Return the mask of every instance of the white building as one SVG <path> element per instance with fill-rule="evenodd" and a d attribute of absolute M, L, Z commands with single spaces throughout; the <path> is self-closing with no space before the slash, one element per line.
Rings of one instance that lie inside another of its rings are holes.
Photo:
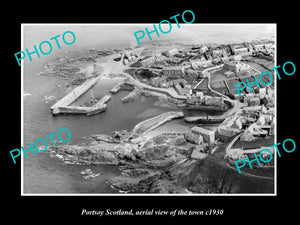
<path fill-rule="evenodd" d="M 191 128 L 191 132 L 194 134 L 200 135 L 203 136 L 203 140 L 208 143 L 211 144 L 215 142 L 215 131 L 213 130 L 209 130 L 201 127 L 195 126 Z"/>
<path fill-rule="evenodd" d="M 168 57 L 172 56 L 178 53 L 179 53 L 178 49 L 174 48 L 174 49 L 169 50 L 162 53 L 164 55 Z"/>

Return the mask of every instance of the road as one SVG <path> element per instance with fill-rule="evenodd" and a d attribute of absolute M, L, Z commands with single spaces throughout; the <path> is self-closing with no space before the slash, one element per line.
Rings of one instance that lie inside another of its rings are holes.
<path fill-rule="evenodd" d="M 233 145 L 238 139 L 242 134 L 243 133 L 239 134 L 230 142 L 226 148 L 225 153 L 226 151 L 225 157 L 229 154 L 230 150 L 231 149 Z"/>

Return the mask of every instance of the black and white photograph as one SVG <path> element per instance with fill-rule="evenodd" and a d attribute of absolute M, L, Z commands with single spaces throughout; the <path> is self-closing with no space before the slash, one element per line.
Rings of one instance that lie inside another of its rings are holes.
<path fill-rule="evenodd" d="M 297 71 L 299 52 L 296 28 L 297 14 L 295 5 L 287 2 L 269 4 L 265 2 L 192 2 L 188 4 L 184 2 L 112 2 L 65 2 L 34 5 L 32 1 L 6 8 L 7 13 L 3 13 L 2 48 L 2 118 L 3 136 L 2 158 L 4 220 L 14 223 L 19 218 L 18 223 L 83 224 L 228 224 L 246 222 L 265 224 L 287 220 L 296 222 L 298 208 L 295 204 L 298 194 L 297 186 L 298 162 L 297 138 L 298 134 L 298 113 L 297 106 L 298 92 Z"/>

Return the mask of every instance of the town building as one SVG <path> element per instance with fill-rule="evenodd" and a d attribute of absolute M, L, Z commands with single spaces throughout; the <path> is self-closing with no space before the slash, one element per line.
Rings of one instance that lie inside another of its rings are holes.
<path fill-rule="evenodd" d="M 141 64 L 145 67 L 151 66 L 155 61 L 161 61 L 163 60 L 163 56 L 160 54 L 156 54 L 152 56 L 149 55 L 145 56 L 141 59 L 139 60 Z"/>
<path fill-rule="evenodd" d="M 197 103 L 203 104 L 204 102 L 204 98 L 199 96 L 191 95 L 193 96 L 189 96 L 187 99 L 187 104 L 194 105 Z"/>
<path fill-rule="evenodd" d="M 141 64 L 145 67 L 149 66 L 155 62 L 156 58 L 155 56 L 146 56 L 140 60 Z"/>
<path fill-rule="evenodd" d="M 249 97 L 248 106 L 259 106 L 260 104 L 260 98 L 258 97 L 251 97 L 250 99 Z"/>
<path fill-rule="evenodd" d="M 218 131 L 221 136 L 227 137 L 231 137 L 241 132 L 240 131 L 240 130 L 233 127 L 220 127 L 219 126 Z"/>
<path fill-rule="evenodd" d="M 184 71 L 184 79 L 188 80 L 189 81 L 193 81 L 198 80 L 198 77 L 201 76 L 201 72 L 193 69 L 187 68 L 185 68 Z"/>
<path fill-rule="evenodd" d="M 259 52 L 260 51 L 264 51 L 264 44 L 263 44 L 259 42 L 254 42 L 253 41 L 252 46 L 254 50 L 254 51 Z"/>
<path fill-rule="evenodd" d="M 223 49 L 223 56 L 228 56 L 232 55 L 232 53 L 231 49 L 229 45 L 220 45 L 219 47 L 222 51 Z"/>
<path fill-rule="evenodd" d="M 266 88 L 260 88 L 259 91 L 259 95 L 260 99 L 261 99 L 265 98 L 266 94 Z"/>
<path fill-rule="evenodd" d="M 151 83 L 154 87 L 158 87 L 167 88 L 171 87 L 174 84 L 170 81 L 168 81 L 166 77 L 162 76 L 163 77 L 155 77 L 151 79 Z"/>
<path fill-rule="evenodd" d="M 215 97 L 206 95 L 205 97 L 204 95 L 204 104 L 208 106 L 218 106 L 223 107 L 224 105 L 224 101 L 222 97 Z"/>
<path fill-rule="evenodd" d="M 184 74 L 184 68 L 180 66 L 176 67 L 165 67 L 162 69 L 163 75 L 170 76 L 180 76 Z"/>
<path fill-rule="evenodd" d="M 164 55 L 168 57 L 175 55 L 175 54 L 179 53 L 178 49 L 174 48 L 174 49 L 169 50 L 162 53 L 162 55 Z"/>
<path fill-rule="evenodd" d="M 196 95 L 192 95 L 188 96 L 187 100 L 187 104 L 194 105 L 201 105 L 212 106 L 216 106 L 223 107 L 225 103 L 224 104 L 224 99 L 221 97 L 216 97 L 205 95 L 203 95 L 203 92 L 197 92 Z"/>
<path fill-rule="evenodd" d="M 243 125 L 242 120 L 239 116 L 233 123 L 231 127 L 234 128 L 238 129 L 242 129 Z"/>
<path fill-rule="evenodd" d="M 202 46 L 199 51 L 201 55 L 202 54 L 205 53 L 207 50 L 208 52 L 208 47 L 206 46 Z"/>
<path fill-rule="evenodd" d="M 190 59 L 191 67 L 194 69 L 199 69 L 201 67 L 207 67 L 210 63 L 211 65 L 211 61 L 210 60 L 206 60 L 202 55 L 201 59 L 191 60 Z"/>
<path fill-rule="evenodd" d="M 203 145 L 203 136 L 194 133 L 190 130 L 184 134 L 185 139 L 190 142 L 194 144 L 201 145 Z"/>
<path fill-rule="evenodd" d="M 209 130 L 201 127 L 195 126 L 191 128 L 191 131 L 193 134 L 200 135 L 203 137 L 203 141 L 208 142 L 206 143 L 211 144 L 215 142 L 215 130 Z"/>
<path fill-rule="evenodd" d="M 246 71 L 250 70 L 251 67 L 248 65 L 244 63 L 237 61 L 227 61 L 229 62 L 224 62 L 224 64 L 223 68 L 234 72 Z"/>
<path fill-rule="evenodd" d="M 240 55 L 233 55 L 228 58 L 232 61 L 241 61 L 242 60 L 242 56 Z"/>
<path fill-rule="evenodd" d="M 240 55 L 243 56 L 248 55 L 251 53 L 247 50 L 249 49 L 245 47 L 240 47 L 242 48 L 234 48 L 233 51 L 235 55 Z"/>
<path fill-rule="evenodd" d="M 189 95 L 191 94 L 191 90 L 190 85 L 183 85 L 182 83 L 178 83 L 174 85 L 174 89 L 178 92 L 179 95 L 183 95 L 184 96 Z"/>
<path fill-rule="evenodd" d="M 205 52 L 204 55 L 207 61 L 208 60 L 212 60 L 212 52 L 213 51 L 209 50 Z"/>
<path fill-rule="evenodd" d="M 275 46 L 273 42 L 269 43 L 267 43 L 264 45 L 266 52 L 270 53 L 274 53 L 275 51 Z"/>
<path fill-rule="evenodd" d="M 212 57 L 214 58 L 218 57 L 222 57 L 223 55 L 223 50 L 219 49 L 215 49 L 213 50 L 212 51 Z"/>

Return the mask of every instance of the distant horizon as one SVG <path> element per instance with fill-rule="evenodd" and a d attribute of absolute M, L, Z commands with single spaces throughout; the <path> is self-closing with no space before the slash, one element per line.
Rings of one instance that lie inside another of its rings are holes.
<path fill-rule="evenodd" d="M 138 46 L 137 42 L 134 36 L 134 32 L 141 30 L 145 30 L 145 26 L 151 31 L 152 24 L 43 24 L 22 24 L 23 28 L 23 49 L 33 49 L 33 45 L 39 45 L 40 42 L 50 40 L 50 38 L 60 34 L 61 35 L 66 31 L 70 30 L 76 34 L 76 42 L 71 46 L 67 46 L 66 51 L 88 48 L 104 48 L 108 46 L 107 48 L 115 48 L 113 46 L 123 46 L 134 47 Z M 172 29 L 170 33 L 166 34 L 160 34 L 160 38 L 154 33 L 151 34 L 152 40 L 148 39 L 147 34 L 141 41 L 141 45 L 148 43 L 160 41 L 174 41 L 183 42 L 187 44 L 196 44 L 196 45 L 208 43 L 223 44 L 244 42 L 262 39 L 271 39 L 276 37 L 276 24 L 181 24 L 179 29 L 176 24 L 172 24 Z M 55 45 L 54 41 L 50 42 Z"/>

